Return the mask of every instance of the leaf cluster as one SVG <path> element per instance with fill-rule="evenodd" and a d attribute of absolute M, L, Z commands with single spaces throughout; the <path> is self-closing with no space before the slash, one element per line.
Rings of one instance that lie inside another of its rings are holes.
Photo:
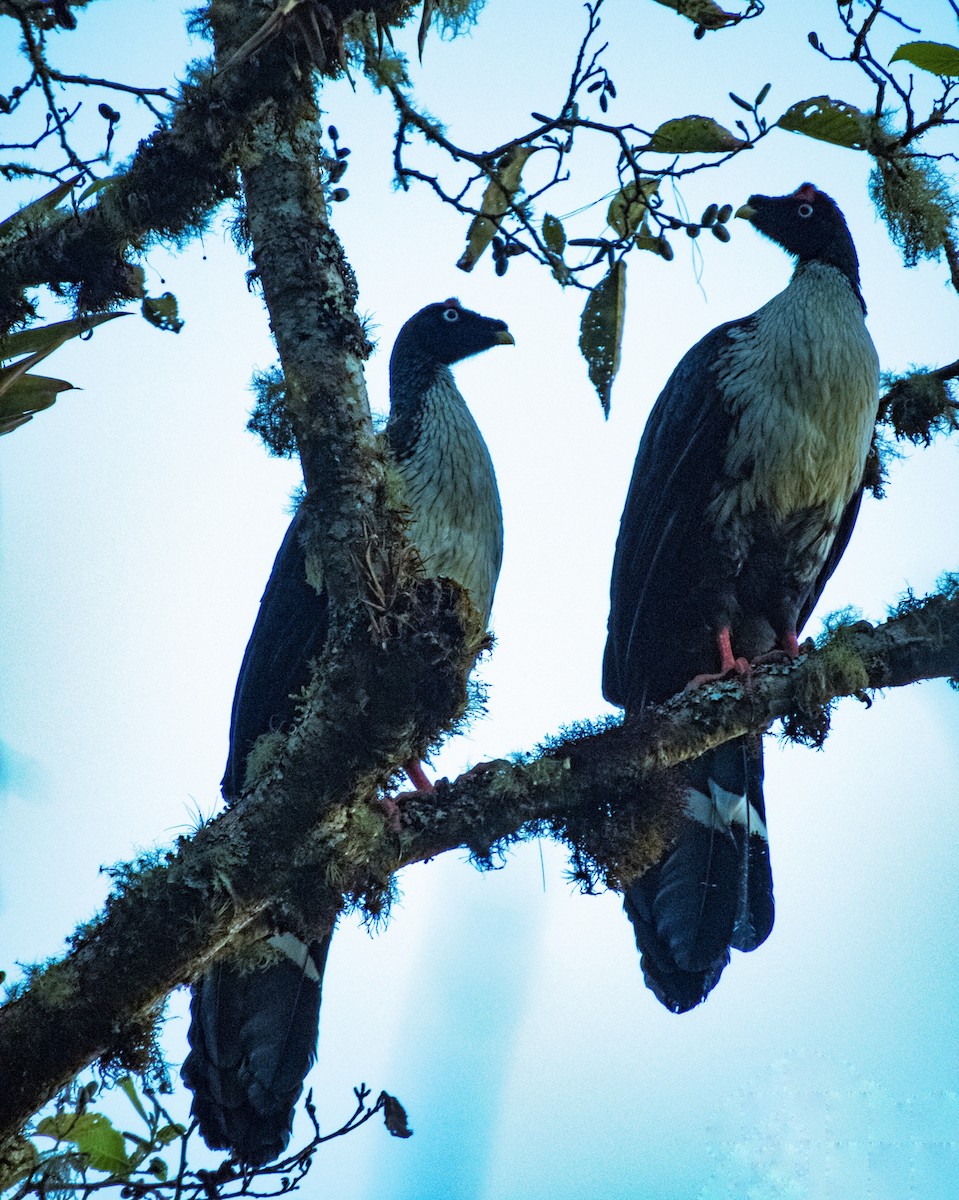
<path fill-rule="evenodd" d="M 37 413 L 52 406 L 60 393 L 74 387 L 65 380 L 33 374 L 31 369 L 70 339 L 88 335 L 96 326 L 123 314 L 102 313 L 90 315 L 78 320 L 61 322 L 33 328 L 0 339 L 0 435 L 7 434 L 29 421 Z"/>
<path fill-rule="evenodd" d="M 840 22 L 851 44 L 846 54 L 832 54 L 815 32 L 808 36 L 813 49 L 833 61 L 854 63 L 865 75 L 876 96 L 873 113 L 825 94 L 795 101 L 775 120 L 764 115 L 772 88 L 767 83 L 752 102 L 732 91 L 729 98 L 739 111 L 733 132 L 714 115 L 690 114 L 669 119 L 651 131 L 606 121 L 618 93 L 603 59 L 605 45 L 598 44 L 602 0 L 586 5 L 587 25 L 563 101 L 552 115 L 533 113 L 537 124 L 496 147 L 474 150 L 451 142 L 439 123 L 416 110 L 404 58 L 391 47 L 391 32 L 420 12 L 420 49 L 429 26 L 457 33 L 474 21 L 481 5 L 458 0 L 418 5 L 394 0 L 347 10 L 301 0 L 281 6 L 252 30 L 214 80 L 202 71 L 180 94 L 170 131 L 204 128 L 204 152 L 174 163 L 167 160 L 160 132 L 100 200 L 97 217 L 107 217 L 110 244 L 142 253 L 152 235 L 175 239 L 195 232 L 231 186 L 210 187 L 210 115 L 199 110 L 210 101 L 203 91 L 241 93 L 239 61 L 258 68 L 246 75 L 270 87 L 291 52 L 311 54 L 310 39 L 319 39 L 320 70 L 335 75 L 355 65 L 391 94 L 399 117 L 393 160 L 400 185 L 424 184 L 470 220 L 459 267 L 471 271 L 489 247 L 495 272 L 503 276 L 516 258 L 545 264 L 559 285 L 600 289 L 584 310 L 580 342 L 604 411 L 608 410 L 618 362 L 615 313 L 624 311 L 626 274 L 613 266 L 631 253 L 645 251 L 672 259 L 671 233 L 682 232 L 693 238 L 706 228 L 722 243 L 730 237 L 724 220 L 691 222 L 663 202 L 661 182 L 718 166 L 778 130 L 824 141 L 873 156 L 872 196 L 908 263 L 945 254 L 959 290 L 959 260 L 954 229 L 957 201 L 950 181 L 920 142 L 954 123 L 956 47 L 925 41 L 907 42 L 897 48 L 886 66 L 872 50 L 870 38 L 884 4 L 872 2 L 857 23 L 852 6 L 840 7 Z M 606 230 L 574 238 L 554 211 L 537 216 L 539 201 L 566 181 L 575 144 L 584 137 L 609 141 L 616 185 L 608 205 Z M 104 308 L 143 289 L 132 265 L 114 250 L 100 266 L 97 252 L 84 254 L 85 280 L 67 284 L 82 308 Z M 705 32 L 728 28 L 762 13 L 762 4 L 732 14 L 711 3 L 677 3 L 668 5 Z M 455 188 L 408 161 L 413 133 L 445 154 L 461 175 Z M 896 74 L 907 67 L 937 77 L 943 86 L 925 112 L 918 112 L 915 94 Z M 130 228 L 124 194 L 135 191 L 138 209 L 144 196 L 165 201 L 148 215 L 149 236 Z M 348 152 L 334 144 L 328 198 L 345 199 L 349 192 L 339 184 Z M 203 179 L 201 203 L 170 193 L 170 179 Z M 218 21 L 227 22 L 235 6 L 220 3 Z M 597 334 L 596 310 L 614 314 Z M 146 173 L 146 158 L 156 158 L 157 171 Z M 5 292 L 3 262 L 0 254 L 0 293 Z M 15 315 L 29 315 L 21 300 Z M 898 111 L 885 104 L 894 95 Z M 161 208 L 180 210 L 166 218 Z"/>
<path fill-rule="evenodd" d="M 729 241 L 728 207 L 710 206 L 699 223 L 690 221 L 664 204 L 662 183 L 720 165 L 778 130 L 870 154 L 875 160 L 870 193 L 909 265 L 922 256 L 949 258 L 954 284 L 959 291 L 959 261 L 954 228 L 958 202 L 951 183 L 920 143 L 925 136 L 954 124 L 953 69 L 957 48 L 935 43 L 907 43 L 897 49 L 888 68 L 880 63 L 870 48 L 870 32 L 884 5 L 875 0 L 857 26 L 851 6 L 840 6 L 840 22 L 851 43 L 846 55 L 831 55 L 815 32 L 808 35 L 812 48 L 833 61 L 854 63 L 866 76 L 877 100 L 873 113 L 825 94 L 794 101 L 774 120 L 762 113 L 772 89 L 768 82 L 752 102 L 731 91 L 729 100 L 750 119 L 735 118 L 736 134 L 711 115 L 690 114 L 666 120 L 650 132 L 632 124 L 613 124 L 589 114 L 595 104 L 605 119 L 618 93 L 602 58 L 606 46 L 597 44 L 603 0 L 587 5 L 587 25 L 564 100 L 553 114 L 532 113 L 538 125 L 491 149 L 472 149 L 452 142 L 439 124 L 416 110 L 406 75 L 379 82 L 391 92 L 399 119 L 393 160 L 399 185 L 426 184 L 445 203 L 471 219 L 459 268 L 472 271 L 489 246 L 496 275 L 505 275 L 512 259 L 535 260 L 547 267 L 558 284 L 593 290 L 582 315 L 580 344 L 605 414 L 618 366 L 618 334 L 625 305 L 625 270 L 619 266 L 630 252 L 647 251 L 672 260 L 671 232 L 682 231 L 694 239 L 706 228 L 721 242 Z M 616 186 L 607 210 L 607 229 L 590 236 L 571 236 L 555 209 L 538 218 L 537 203 L 569 179 L 567 166 L 578 138 L 606 139 L 615 155 Z M 729 13 L 712 3 L 667 3 L 696 24 L 698 34 L 727 27 L 762 13 L 762 5 L 751 5 L 744 14 Z M 891 66 L 906 63 L 939 75 L 943 87 L 925 115 L 918 114 L 913 90 L 902 85 Z M 451 187 L 437 174 L 409 163 L 413 133 L 458 165 L 458 183 Z M 883 104 L 889 93 L 898 100 L 902 128 Z M 600 267 L 606 272 L 597 282 L 590 282 Z"/>
<path fill-rule="evenodd" d="M 121 1197 L 143 1200 L 197 1200 L 265 1197 L 298 1189 L 308 1177 L 319 1147 L 354 1132 L 380 1114 L 388 1134 L 401 1139 L 412 1136 L 405 1107 L 394 1095 L 382 1090 L 374 1101 L 365 1083 L 354 1088 L 355 1108 L 343 1124 L 329 1132 L 321 1133 L 311 1092 L 303 1105 L 313 1130 L 305 1144 L 273 1164 L 241 1169 L 227 1158 L 213 1171 L 191 1168 L 188 1162 L 196 1126 L 185 1127 L 171 1118 L 154 1087 L 142 1084 L 139 1090 L 133 1076 L 118 1078 L 115 1088 L 126 1097 L 135 1112 L 136 1129 L 121 1129 L 101 1105 L 109 1102 L 111 1092 L 92 1082 L 81 1086 L 75 1082 L 58 1097 L 51 1114 L 38 1120 L 26 1135 L 5 1147 L 0 1165 L 0 1187 L 9 1188 L 8 1200 L 43 1199 L 52 1194 L 87 1200 L 96 1193 L 119 1191 Z"/>

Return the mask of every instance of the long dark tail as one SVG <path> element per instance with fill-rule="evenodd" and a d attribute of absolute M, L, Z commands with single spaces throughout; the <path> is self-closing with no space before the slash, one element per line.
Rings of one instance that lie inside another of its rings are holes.
<path fill-rule="evenodd" d="M 191 1050 L 182 1067 L 182 1078 L 194 1094 L 191 1112 L 198 1121 L 201 1134 L 210 1149 L 230 1151 L 237 1160 L 255 1167 L 280 1156 L 291 1136 L 294 1107 L 316 1053 L 322 978 L 330 940 L 329 936 L 308 945 L 289 933 L 269 939 L 282 956 L 262 969 L 245 969 L 232 963 L 213 965 L 193 986 L 189 1038 Z"/>
<path fill-rule="evenodd" d="M 742 738 L 717 748 L 690 765 L 688 776 L 687 811 L 679 838 L 662 862 L 642 876 L 625 894 L 625 909 L 633 925 L 645 980 L 658 999 L 674 1013 L 685 1012 L 702 1002 L 717 983 L 730 958 L 730 948 L 752 951 L 768 937 L 775 917 L 762 785 L 763 773 L 761 740 Z"/>

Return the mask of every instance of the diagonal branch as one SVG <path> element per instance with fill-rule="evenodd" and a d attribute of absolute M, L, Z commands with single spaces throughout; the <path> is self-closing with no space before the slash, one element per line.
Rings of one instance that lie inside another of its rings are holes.
<path fill-rule="evenodd" d="M 0 246 L 0 322 L 6 327 L 30 312 L 23 290 L 44 285 L 80 285 L 80 305 L 101 309 L 143 295 L 142 273 L 129 262 L 129 255 L 161 237 L 176 238 L 202 227 L 217 206 L 236 191 L 234 142 L 263 96 L 254 73 L 216 84 L 201 75 L 184 87 L 169 129 L 158 129 L 139 147 L 126 170 L 100 192 L 97 203 L 79 212 L 59 211 L 26 235 Z"/>
<path fill-rule="evenodd" d="M 233 937 L 260 934 L 276 896 L 307 915 L 315 928 L 328 925 L 343 905 L 377 896 L 401 866 L 465 845 L 482 858 L 501 841 L 567 826 L 570 818 L 604 809 L 629 814 L 637 836 L 646 835 L 650 855 L 668 839 L 669 819 L 680 803 L 666 781 L 650 787 L 657 773 L 751 729 L 765 729 L 774 718 L 808 715 L 836 698 L 936 677 L 959 675 L 959 597 L 952 594 L 906 605 L 903 613 L 877 628 L 862 623 L 841 629 L 822 647 L 790 667 L 766 671 L 747 688 L 728 683 L 676 697 L 646 734 L 626 725 L 555 745 L 540 757 L 521 764 L 497 763 L 438 788 L 438 795 L 406 800 L 402 833 L 392 834 L 374 795 L 391 770 L 382 736 L 374 732 L 384 713 L 344 712 L 336 707 L 343 675 L 378 671 L 387 681 L 400 660 L 406 670 L 423 658 L 423 643 L 402 649 L 400 637 L 387 653 L 369 652 L 366 663 L 338 664 L 319 672 L 311 697 L 271 775 L 245 800 L 158 860 L 127 873 L 98 919 L 75 934 L 68 955 L 33 972 L 29 985 L 0 1011 L 0 1138 L 12 1134 L 85 1064 L 124 1046 L 124 1031 L 141 1023 L 170 989 L 185 982 Z M 434 617 L 453 590 L 426 583 L 421 587 Z"/>
<path fill-rule="evenodd" d="M 248 129 L 256 124 L 262 104 L 285 104 L 290 78 L 305 86 L 311 73 L 291 70 L 287 45 L 269 45 L 240 69 L 216 76 L 209 66 L 192 70 L 190 79 L 182 86 L 168 128 L 159 127 L 141 143 L 125 171 L 113 179 L 94 204 L 80 212 L 57 212 L 26 236 L 0 244 L 0 333 L 32 313 L 23 291 L 42 286 L 77 286 L 79 307 L 100 310 L 143 296 L 142 272 L 129 258 L 161 238 L 174 241 L 202 229 L 222 201 L 237 194 L 236 170 L 242 141 Z M 371 3 L 342 1 L 340 19 L 371 8 Z M 24 17 L 42 11 L 43 6 L 4 5 L 0 9 Z M 385 0 L 375 0 L 374 9 L 393 9 Z M 258 7 L 253 19 L 262 20 L 262 9 Z"/>

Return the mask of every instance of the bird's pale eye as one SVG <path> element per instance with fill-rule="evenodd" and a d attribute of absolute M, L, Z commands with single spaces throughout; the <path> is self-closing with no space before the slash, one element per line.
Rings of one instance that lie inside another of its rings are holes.
<path fill-rule="evenodd" d="M 804 202 L 798 206 L 797 212 L 800 218 L 807 219 L 813 215 L 814 210 L 811 204 Z"/>
<path fill-rule="evenodd" d="M 459 310 L 451 307 L 443 310 L 443 319 L 449 322 L 456 322 L 459 318 Z"/>

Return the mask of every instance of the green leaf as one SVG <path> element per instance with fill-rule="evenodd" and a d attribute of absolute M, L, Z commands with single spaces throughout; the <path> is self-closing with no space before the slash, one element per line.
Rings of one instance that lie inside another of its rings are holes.
<path fill-rule="evenodd" d="M 158 1157 L 151 1158 L 147 1170 L 156 1178 L 161 1181 L 166 1181 L 169 1173 L 169 1169 L 165 1161 Z"/>
<path fill-rule="evenodd" d="M 479 215 L 473 218 L 467 236 L 467 246 L 457 263 L 457 267 L 467 272 L 471 270 L 491 242 L 516 193 L 520 190 L 522 171 L 528 158 L 535 152 L 535 148 L 527 146 L 517 146 L 502 156 L 484 193 Z"/>
<path fill-rule="evenodd" d="M 39 222 L 53 211 L 70 192 L 80 179 L 79 174 L 58 185 L 48 193 L 27 205 L 0 222 L 0 241 L 25 225 Z"/>
<path fill-rule="evenodd" d="M 705 29 L 719 29 L 731 24 L 737 23 L 740 19 L 738 15 L 726 12 L 711 0 L 655 0 L 659 3 L 674 10 Z"/>
<path fill-rule="evenodd" d="M 381 1092 L 377 1102 L 383 1105 L 384 1121 L 387 1129 L 392 1136 L 400 1138 L 411 1138 L 413 1131 L 409 1128 L 407 1113 L 401 1102 L 395 1097 L 385 1092 Z"/>
<path fill-rule="evenodd" d="M 779 119 L 777 124 L 782 129 L 848 148 L 862 149 L 867 117 L 857 108 L 842 101 L 837 101 L 827 96 L 818 96 L 793 104 Z"/>
<path fill-rule="evenodd" d="M 560 220 L 548 212 L 544 217 L 542 225 L 542 233 L 544 241 L 549 249 L 555 253 L 560 255 L 564 252 L 566 244 L 566 236 L 564 228 Z"/>
<path fill-rule="evenodd" d="M 4 368 L 0 373 L 0 435 L 9 433 L 31 419 L 36 413 L 52 406 L 60 392 L 72 389 L 74 385 L 64 380 L 25 374 L 9 382 L 5 375 L 14 368 Z"/>
<path fill-rule="evenodd" d="M 605 415 L 609 416 L 611 388 L 620 365 L 622 337 L 625 313 L 626 283 L 626 263 L 622 260 L 617 260 L 602 281 L 592 291 L 582 313 L 579 346 L 588 365 L 589 377 L 597 392 Z"/>
<path fill-rule="evenodd" d="M 75 386 L 63 380 L 28 374 L 30 370 L 65 342 L 106 321 L 125 314 L 95 314 L 81 321 L 59 322 L 15 333 L 0 341 L 0 361 L 8 361 L 10 365 L 0 367 L 0 435 L 7 434 L 31 419 L 34 414 L 51 406 L 60 392 L 71 389 Z"/>
<path fill-rule="evenodd" d="M 80 320 L 70 320 L 32 328 L 9 335 L 0 341 L 0 361 L 8 361 L 27 354 L 38 355 L 30 365 L 34 365 L 67 341 L 105 322 L 129 314 L 115 313 L 102 313 L 91 315 Z"/>
<path fill-rule="evenodd" d="M 899 61 L 905 61 L 927 72 L 942 77 L 959 77 L 959 47 L 948 44 L 929 41 L 915 41 L 901 45 L 891 57 L 890 64 Z"/>
<path fill-rule="evenodd" d="M 684 117 L 670 120 L 660 125 L 653 134 L 648 148 L 656 152 L 673 154 L 692 153 L 724 153 L 743 147 L 748 144 L 733 135 L 730 131 L 710 117 L 693 114 Z"/>
<path fill-rule="evenodd" d="M 128 1175 L 132 1165 L 125 1151 L 123 1136 L 112 1124 L 106 1116 L 100 1113 L 87 1112 L 82 1114 L 62 1113 L 42 1119 L 37 1126 L 37 1134 L 74 1144 L 80 1152 L 87 1156 L 92 1168 L 116 1176 Z"/>
<path fill-rule="evenodd" d="M 120 1087 L 124 1092 L 137 1112 L 148 1126 L 150 1123 L 148 1115 L 137 1093 L 133 1079 L 129 1076 L 125 1076 L 118 1081 Z"/>
<path fill-rule="evenodd" d="M 436 4 L 436 0 L 424 0 L 417 40 L 419 60 L 422 64 L 423 53 L 426 39 Z"/>
<path fill-rule="evenodd" d="M 635 248 L 652 252 L 662 257 L 667 261 L 672 261 L 674 253 L 670 244 L 663 235 L 652 235 L 649 225 L 645 220 L 632 241 Z"/>
<path fill-rule="evenodd" d="M 186 1133 L 186 1127 L 177 1123 L 171 1123 L 160 1128 L 157 1132 L 154 1139 L 155 1144 L 159 1146 L 165 1146 L 178 1139 L 183 1137 Z"/>
<path fill-rule="evenodd" d="M 81 193 L 77 199 L 77 204 L 81 204 L 82 202 L 110 185 L 118 179 L 122 178 L 123 172 L 95 180 Z"/>
<path fill-rule="evenodd" d="M 178 315 L 178 305 L 176 297 L 172 293 L 168 292 L 158 297 L 144 297 L 141 306 L 141 311 L 144 318 L 151 324 L 161 330 L 177 333 L 182 329 L 184 322 Z"/>
<path fill-rule="evenodd" d="M 616 193 L 609 205 L 607 215 L 607 223 L 622 237 L 629 237 L 640 227 L 647 211 L 649 198 L 657 192 L 659 187 L 659 180 L 652 178 L 642 178 L 638 181 L 633 181 L 627 184 Z"/>

